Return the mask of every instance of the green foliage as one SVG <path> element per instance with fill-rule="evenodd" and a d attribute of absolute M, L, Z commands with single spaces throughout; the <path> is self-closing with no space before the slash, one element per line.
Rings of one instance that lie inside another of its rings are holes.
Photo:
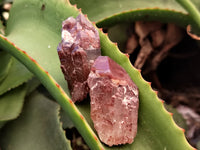
<path fill-rule="evenodd" d="M 123 24 L 121 23 L 109 28 L 108 31 L 108 37 L 109 37 L 111 41 L 116 42 L 118 44 L 118 48 L 122 51 L 124 51 L 126 46 L 126 41 L 127 43 L 128 37 L 127 30 L 131 25 L 127 23 L 123 23 Z"/>
<path fill-rule="evenodd" d="M 32 78 L 34 76 L 26 69 L 27 68 L 18 61 L 14 58 L 11 58 L 11 65 L 8 72 L 4 78 L 3 82 L 2 80 L 1 82 L 0 91 L 0 95 L 1 95 L 6 92 L 16 87 L 17 87 L 25 82 L 26 82 Z"/>
<path fill-rule="evenodd" d="M 141 76 L 140 72 L 132 66 L 127 56 L 120 52 L 117 46 L 111 42 L 107 36 L 99 29 L 102 50 L 102 54 L 110 57 L 124 68 L 139 88 L 139 97 L 140 101 L 138 127 L 138 132 L 133 144 L 127 145 L 117 146 L 110 148 L 102 144 L 96 137 L 92 122 L 90 116 L 90 107 L 88 102 L 75 105 L 71 102 L 68 87 L 61 70 L 56 48 L 61 39 L 61 22 L 70 16 L 76 17 L 80 12 L 67 1 L 61 0 L 33 0 L 18 0 L 14 2 L 7 25 L 6 32 L 6 37 L 0 36 L 0 48 L 9 53 L 16 58 L 6 58 L 6 56 L 2 56 L 6 61 L 11 63 L 10 67 L 8 66 L 4 69 L 0 70 L 0 79 L 2 74 L 0 90 L 3 105 L 1 106 L 4 111 L 2 114 L 7 117 L 10 115 L 12 119 L 16 118 L 19 114 L 23 104 L 25 92 L 20 85 L 28 81 L 33 77 L 32 73 L 36 76 L 60 105 L 67 115 L 74 125 L 79 131 L 91 149 L 117 149 L 154 150 L 166 149 L 175 150 L 180 149 L 189 150 L 193 149 L 186 140 L 183 132 L 174 122 L 171 115 L 165 109 L 162 103 L 150 86 Z M 57 105 L 38 93 L 30 94 L 21 116 L 17 119 L 5 125 L 0 136 L 0 145 L 7 150 L 10 145 L 17 149 L 70 149 L 69 142 L 66 141 L 58 119 L 58 105 Z M 88 14 L 89 19 L 96 22 L 98 26 L 103 27 L 126 21 L 134 21 L 143 19 L 148 20 L 155 20 L 167 22 L 174 22 L 185 27 L 188 24 L 196 24 L 188 14 L 186 10 L 173 0 L 143 0 L 139 1 L 135 0 L 124 0 L 120 1 L 112 0 L 107 1 L 105 0 L 87 0 L 83 1 L 79 0 L 75 0 L 71 3 L 77 3 L 84 13 Z M 12 109 L 14 105 L 18 105 L 20 109 Z M 22 98 L 17 101 L 14 97 L 20 97 L 20 93 Z M 65 123 L 64 127 L 73 126 Z M 34 82 L 29 82 L 28 85 L 34 85 Z M 22 62 L 27 68 L 27 69 L 21 64 Z M 5 109 L 8 105 L 10 109 Z M 34 88 L 27 92 L 30 93 Z M 0 122 L 0 126 L 4 123 Z M 14 92 L 13 96 L 10 94 Z M 27 140 L 25 143 L 23 139 Z M 21 63 L 16 60 L 17 58 Z"/>
<path fill-rule="evenodd" d="M 195 28 L 196 32 L 200 32 L 200 21 L 199 23 L 200 18 L 200 14 L 198 9 L 199 8 L 195 6 L 195 3 L 194 5 L 191 1 L 185 0 L 176 0 L 182 7 L 186 9 L 189 14 L 189 15 L 193 20 L 195 22 L 193 26 Z M 196 0 L 196 4 L 198 6 L 199 2 L 198 4 Z"/>
<path fill-rule="evenodd" d="M 192 20 L 188 15 L 187 11 L 183 8 L 174 0 L 139 0 L 141 1 L 133 0 L 120 0 L 122 1 L 110 0 L 108 1 L 104 0 L 98 1 L 100 0 L 84 0 L 86 1 L 78 0 L 70 0 L 73 4 L 77 4 L 77 7 L 82 9 L 83 13 L 86 13 L 91 21 L 95 21 L 97 24 L 97 26 L 101 27 L 110 26 L 120 22 L 132 22 L 138 20 L 146 20 L 144 21 L 153 20 L 158 20 L 164 22 L 174 22 L 182 26 L 186 26 L 189 22 L 193 24 Z"/>
<path fill-rule="evenodd" d="M 60 66 L 59 58 L 57 57 L 57 53 L 56 48 L 61 39 L 61 25 L 63 20 L 72 15 L 78 14 L 75 12 L 69 12 L 62 0 L 58 1 L 52 0 L 46 0 L 42 1 L 38 0 L 34 1 L 24 0 L 20 0 L 15 2 L 10 12 L 10 18 L 7 23 L 6 34 L 8 39 L 13 42 L 19 47 L 24 50 L 42 66 L 46 70 L 51 74 L 67 93 L 69 93 L 68 90 L 67 83 L 65 82 L 64 77 L 60 69 L 59 64 Z M 45 5 L 45 10 L 41 10 L 43 5 Z"/>
<path fill-rule="evenodd" d="M 0 71 L 1 69 L 0 76 L 0 83 L 7 75 L 9 70 L 12 63 L 12 61 L 11 57 L 7 52 L 1 51 L 0 52 L 0 59 L 2 62 L 0 64 Z"/>
<path fill-rule="evenodd" d="M 7 122 L 11 120 L 16 119 L 20 114 L 22 110 L 25 99 L 25 96 L 29 95 L 31 92 L 35 90 L 40 83 L 37 79 L 33 79 L 28 82 L 28 83 L 18 86 L 18 87 L 11 90 L 0 96 L 0 128 Z"/>
<path fill-rule="evenodd" d="M 26 87 L 27 86 L 23 85 L 8 92 L 0 97 L 0 121 L 4 121 L 11 120 L 17 118 L 20 113 L 23 106 L 24 99 L 26 94 Z"/>
<path fill-rule="evenodd" d="M 37 92 L 35 92 L 29 96 L 27 100 L 22 113 L 18 119 L 11 122 L 7 124 L 0 135 L 0 144 L 2 147 L 2 149 L 9 150 L 65 150 L 71 150 L 70 142 L 65 138 L 65 134 L 62 129 L 60 124 L 58 115 L 60 106 Z"/>
<path fill-rule="evenodd" d="M 0 128 L 3 127 L 3 126 L 7 121 L 12 120 L 17 118 L 21 112 L 21 109 L 22 111 L 25 96 L 26 92 L 25 87 L 24 85 L 19 87 L 14 89 L 15 90 L 10 91 L 5 94 L 1 96 L 0 97 Z"/>

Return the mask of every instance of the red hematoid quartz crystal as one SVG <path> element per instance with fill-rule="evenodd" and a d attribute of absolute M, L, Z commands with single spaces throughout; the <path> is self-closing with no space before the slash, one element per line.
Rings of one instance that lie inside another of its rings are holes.
<path fill-rule="evenodd" d="M 93 121 L 96 130 L 102 142 L 110 146 L 115 145 L 130 143 L 132 143 L 137 132 L 138 106 L 139 108 L 138 89 L 124 69 L 110 58 L 106 56 L 99 56 L 95 61 L 91 69 L 88 79 L 88 84 L 90 89 L 91 107 L 91 117 Z"/>
<path fill-rule="evenodd" d="M 100 48 L 100 41 L 98 32 L 94 27 L 83 15 L 79 15 L 75 20 L 73 17 L 70 17 L 62 23 L 62 40 L 57 49 L 61 63 L 61 68 L 64 74 L 65 78 L 68 82 L 68 85 L 71 92 L 72 99 L 74 102 L 83 100 L 86 97 L 89 90 L 87 83 L 87 79 L 90 72 L 90 70 L 91 66 L 96 58 L 101 55 Z"/>

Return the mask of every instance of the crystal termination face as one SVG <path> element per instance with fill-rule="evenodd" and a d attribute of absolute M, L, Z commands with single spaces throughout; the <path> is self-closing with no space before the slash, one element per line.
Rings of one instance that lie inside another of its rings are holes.
<path fill-rule="evenodd" d="M 106 56 L 99 56 L 95 61 L 91 69 L 88 79 L 88 84 L 90 89 L 91 109 L 91 117 L 93 121 L 96 130 L 102 142 L 110 146 L 115 145 L 130 143 L 132 143 L 137 132 L 138 106 L 139 108 L 138 89 L 124 69 L 110 58 Z"/>
<path fill-rule="evenodd" d="M 61 64 L 61 68 L 68 83 L 69 89 L 71 93 L 72 99 L 74 102 L 83 100 L 87 95 L 89 91 L 89 89 L 87 83 L 87 79 L 90 72 L 90 70 L 91 66 L 96 58 L 101 55 L 100 46 L 100 41 L 98 32 L 90 22 L 86 19 L 84 15 L 80 14 L 76 19 L 72 17 L 70 17 L 64 21 L 63 20 L 62 27 L 62 40 L 57 49 Z"/>

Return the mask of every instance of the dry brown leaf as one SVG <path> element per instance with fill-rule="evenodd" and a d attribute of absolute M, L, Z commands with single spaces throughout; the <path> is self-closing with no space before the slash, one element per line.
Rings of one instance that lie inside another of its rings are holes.
<path fill-rule="evenodd" d="M 151 33 L 152 42 L 152 46 L 155 48 L 156 48 L 160 47 L 163 43 L 165 39 L 165 34 L 164 30 L 160 29 L 158 30 L 157 30 Z"/>
<path fill-rule="evenodd" d="M 142 42 L 141 47 L 141 49 L 138 55 L 134 65 L 136 68 L 141 69 L 149 56 L 153 50 L 152 46 L 149 40 L 147 39 L 146 39 Z"/>
<path fill-rule="evenodd" d="M 142 41 L 152 32 L 157 30 L 161 28 L 163 24 L 159 22 L 149 22 L 139 21 L 135 23 L 135 31 L 139 37 L 139 39 L 140 45 Z"/>
<path fill-rule="evenodd" d="M 138 40 L 136 34 L 132 34 L 128 40 L 126 46 L 126 51 L 125 52 L 129 54 L 133 53 L 134 51 L 137 47 L 139 43 L 138 44 Z"/>
<path fill-rule="evenodd" d="M 200 37 L 192 33 L 191 32 L 191 25 L 188 25 L 186 31 L 187 29 L 187 34 L 192 38 L 196 40 L 200 40 Z"/>
<path fill-rule="evenodd" d="M 167 55 L 171 48 L 178 44 L 182 39 L 183 37 L 183 33 L 181 29 L 175 25 L 173 24 L 168 24 L 166 33 L 166 37 L 162 48 L 159 51 L 154 57 L 151 62 L 151 67 L 147 68 L 149 69 L 145 71 L 146 73 L 150 71 L 158 69 L 157 68 L 157 67 L 160 63 Z"/>

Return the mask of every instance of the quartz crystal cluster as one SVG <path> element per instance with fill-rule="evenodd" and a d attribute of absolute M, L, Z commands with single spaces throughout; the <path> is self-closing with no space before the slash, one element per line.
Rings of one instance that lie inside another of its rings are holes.
<path fill-rule="evenodd" d="M 132 143 L 137 132 L 138 107 L 139 107 L 138 93 L 138 89 L 124 69 L 110 58 L 106 56 L 99 56 L 95 61 L 91 69 L 88 79 L 88 84 L 90 89 L 91 109 L 91 117 L 93 121 L 96 130 L 102 142 L 110 146 L 115 145 L 121 144 Z"/>
<path fill-rule="evenodd" d="M 100 41 L 98 32 L 90 22 L 81 14 L 76 18 L 70 17 L 62 23 L 62 40 L 57 49 L 61 63 L 61 68 L 68 83 L 69 88 L 71 92 L 72 99 L 74 102 L 83 100 L 87 95 L 89 91 L 89 89 L 87 83 L 87 79 L 90 72 L 90 70 L 91 66 L 96 58 L 101 55 L 100 46 Z"/>
<path fill-rule="evenodd" d="M 61 68 L 68 83 L 73 102 L 80 101 L 87 97 L 88 92 L 90 93 L 91 115 L 95 128 L 102 142 L 110 146 L 129 143 L 132 143 L 137 132 L 138 106 L 139 108 L 138 89 L 124 69 L 110 58 L 106 56 L 101 56 L 100 47 L 100 41 L 98 32 L 88 20 L 83 15 L 79 15 L 76 19 L 70 17 L 62 23 L 62 40 L 58 47 L 58 53 L 61 63 Z"/>

